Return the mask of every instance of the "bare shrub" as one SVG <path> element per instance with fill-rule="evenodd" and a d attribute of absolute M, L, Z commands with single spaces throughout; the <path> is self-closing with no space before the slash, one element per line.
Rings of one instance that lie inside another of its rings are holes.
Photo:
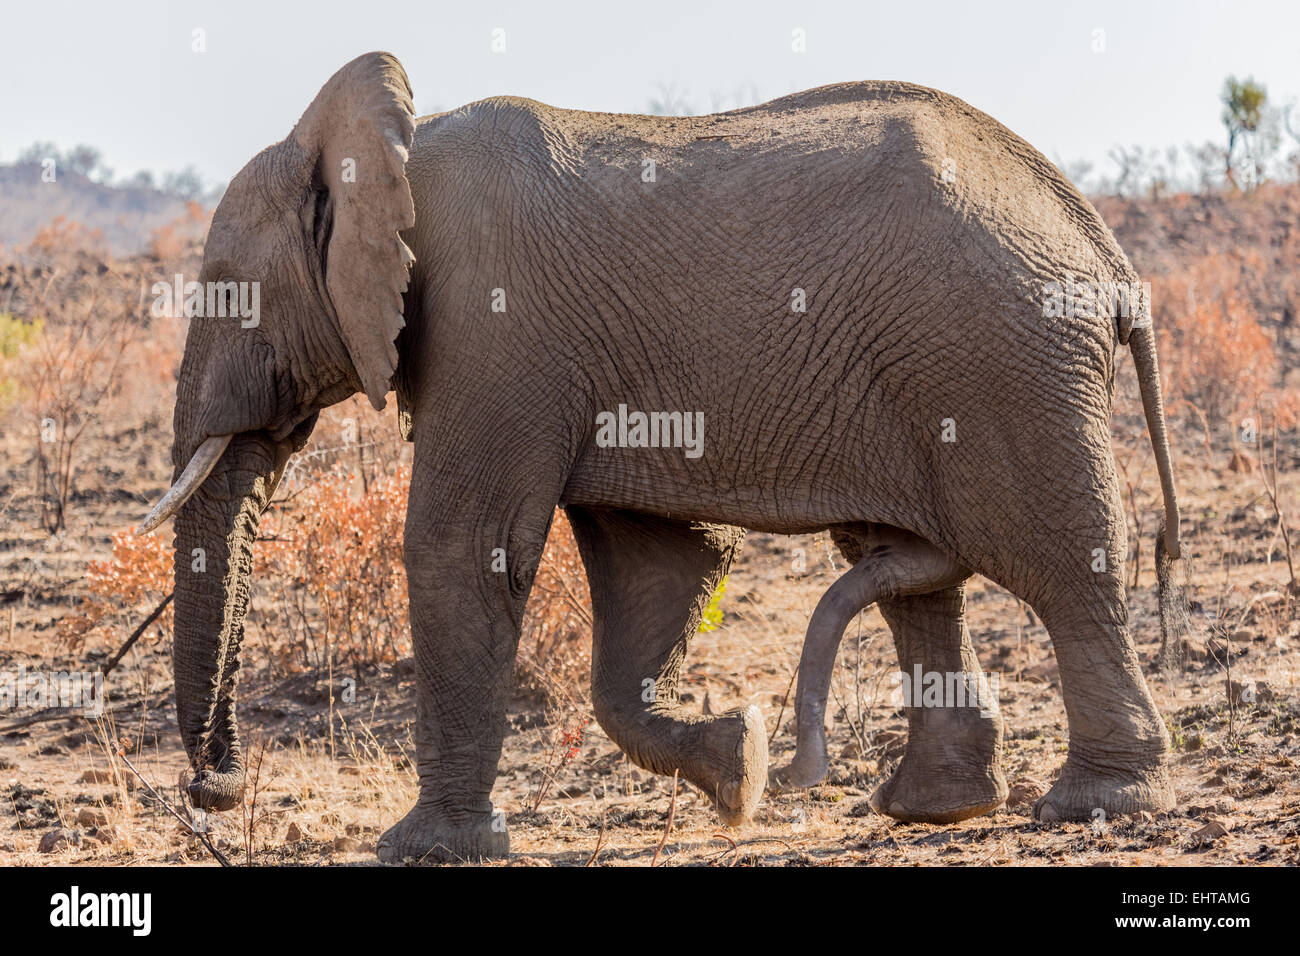
<path fill-rule="evenodd" d="M 270 585 L 279 601 L 266 615 L 274 615 L 280 635 L 274 650 L 280 669 L 329 666 L 331 647 L 337 661 L 361 666 L 393 661 L 410 653 L 405 572 L 402 557 L 402 535 L 410 477 L 409 467 L 402 467 L 393 475 L 378 475 L 363 491 L 355 474 L 337 467 L 307 485 L 288 508 L 266 515 L 256 558 L 256 580 Z"/>
<path fill-rule="evenodd" d="M 40 302 L 44 330 L 25 351 L 18 379 L 29 420 L 28 427 L 34 438 L 36 484 L 41 502 L 41 524 L 48 533 L 57 534 L 64 529 L 73 478 L 75 449 L 85 430 L 95 421 L 102 405 L 120 392 L 123 356 L 140 329 L 134 322 L 105 320 L 100 313 L 107 310 L 120 314 L 121 303 L 110 300 L 111 292 L 95 284 L 74 300 L 42 295 Z"/>
<path fill-rule="evenodd" d="M 534 583 L 523 625 L 517 664 L 517 674 L 522 689 L 541 693 L 554 702 L 576 703 L 586 699 L 591 660 L 592 607 L 583 564 L 567 518 L 562 510 L 557 510 Z"/>
<path fill-rule="evenodd" d="M 1273 391 L 1279 378 L 1275 336 L 1259 322 L 1242 287 L 1242 271 L 1264 270 L 1262 262 L 1232 261 L 1226 256 L 1207 256 L 1159 280 L 1154 303 L 1159 352 L 1167 396 L 1172 401 L 1187 400 L 1216 422 L 1250 408 L 1257 394 Z"/>
<path fill-rule="evenodd" d="M 184 331 L 184 323 L 151 317 L 152 284 L 193 264 L 193 259 L 166 263 L 136 260 L 118 264 L 97 248 L 94 237 L 73 222 L 55 219 L 0 275 L 4 320 L 0 324 L 0 412 L 6 432 L 29 437 L 33 478 L 28 490 L 36 496 L 39 525 L 50 534 L 59 534 L 67 525 L 69 503 L 75 495 L 83 445 L 90 436 L 111 440 L 141 427 L 156 426 L 172 400 Z"/>

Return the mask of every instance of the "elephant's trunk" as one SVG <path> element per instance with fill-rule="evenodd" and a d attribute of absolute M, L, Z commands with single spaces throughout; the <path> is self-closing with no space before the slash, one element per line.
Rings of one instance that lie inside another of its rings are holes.
<path fill-rule="evenodd" d="M 178 723 L 194 775 L 187 789 L 193 806 L 211 810 L 228 810 L 240 804 L 244 775 L 235 711 L 239 658 L 249 597 L 252 545 L 261 512 L 273 491 L 285 457 L 265 435 L 237 434 L 219 463 L 177 512 L 175 528 L 175 633 L 173 657 Z"/>

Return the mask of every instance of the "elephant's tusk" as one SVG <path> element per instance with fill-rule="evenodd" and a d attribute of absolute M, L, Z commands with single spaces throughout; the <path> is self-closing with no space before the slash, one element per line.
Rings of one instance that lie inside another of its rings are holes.
<path fill-rule="evenodd" d="M 197 449 L 179 479 L 150 512 L 138 529 L 137 534 L 147 534 L 176 512 L 193 494 L 208 476 L 233 438 L 231 434 L 208 437 Z"/>

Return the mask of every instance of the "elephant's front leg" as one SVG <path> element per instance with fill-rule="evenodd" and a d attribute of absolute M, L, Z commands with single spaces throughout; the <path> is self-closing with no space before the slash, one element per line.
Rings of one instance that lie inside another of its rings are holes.
<path fill-rule="evenodd" d="M 965 584 L 932 593 L 881 601 L 879 607 L 894 636 L 901 671 L 911 690 L 906 709 L 909 729 L 905 754 L 892 776 L 875 791 L 870 802 L 877 811 L 907 822 L 948 823 L 993 811 L 1004 802 L 1008 791 L 1001 764 L 1002 722 L 995 695 L 982 675 L 965 620 Z M 964 700 L 926 694 L 927 675 L 937 675 L 945 689 L 961 681 L 968 690 Z"/>
<path fill-rule="evenodd" d="M 494 813 L 490 800 L 506 728 L 506 707 L 524 607 L 542 552 L 555 502 L 544 493 L 523 501 L 494 499 L 490 487 L 471 493 L 444 486 L 417 462 L 406 523 L 405 548 L 417 696 L 415 735 L 419 793 L 415 807 L 379 839 L 380 860 L 470 861 L 507 856 L 510 845 L 503 815 Z"/>
<path fill-rule="evenodd" d="M 741 547 L 744 532 L 733 527 L 693 524 L 629 512 L 589 510 L 571 506 L 566 509 L 588 573 L 594 612 L 592 691 L 595 714 L 600 725 L 637 765 L 662 775 L 677 771 L 713 799 L 723 823 L 735 826 L 750 816 L 761 798 L 767 777 L 767 738 L 761 713 L 755 705 L 711 717 L 686 713 L 679 702 L 678 681 L 690 638 L 697 632 L 707 602 Z"/>

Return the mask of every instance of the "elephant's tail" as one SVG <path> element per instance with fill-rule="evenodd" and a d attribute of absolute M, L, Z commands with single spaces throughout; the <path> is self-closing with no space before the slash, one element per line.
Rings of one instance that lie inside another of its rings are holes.
<path fill-rule="evenodd" d="M 1173 560 L 1166 547 L 1165 523 L 1162 519 L 1156 543 L 1156 567 L 1158 586 L 1158 603 L 1161 639 L 1158 661 L 1161 667 L 1168 670 L 1175 670 L 1182 664 L 1183 650 L 1183 638 L 1188 633 L 1190 624 L 1189 607 L 1185 589 L 1173 581 Z"/>
<path fill-rule="evenodd" d="M 1128 340 L 1137 375 L 1147 427 L 1153 446 L 1163 498 L 1165 517 L 1161 532 L 1164 548 L 1170 561 L 1181 558 L 1181 546 L 1179 534 L 1179 515 L 1155 345 L 1154 331 L 1148 318 L 1145 322 L 1135 322 Z"/>
<path fill-rule="evenodd" d="M 1155 455 L 1164 502 L 1164 516 L 1159 526 L 1156 548 L 1156 558 L 1161 636 L 1160 664 L 1173 669 L 1181 660 L 1182 638 L 1187 629 L 1188 615 L 1185 590 L 1173 582 L 1173 562 L 1180 558 L 1179 516 L 1156 352 L 1154 332 L 1149 317 L 1143 316 L 1145 321 L 1134 322 L 1128 340 L 1138 379 L 1146 422 Z"/>

